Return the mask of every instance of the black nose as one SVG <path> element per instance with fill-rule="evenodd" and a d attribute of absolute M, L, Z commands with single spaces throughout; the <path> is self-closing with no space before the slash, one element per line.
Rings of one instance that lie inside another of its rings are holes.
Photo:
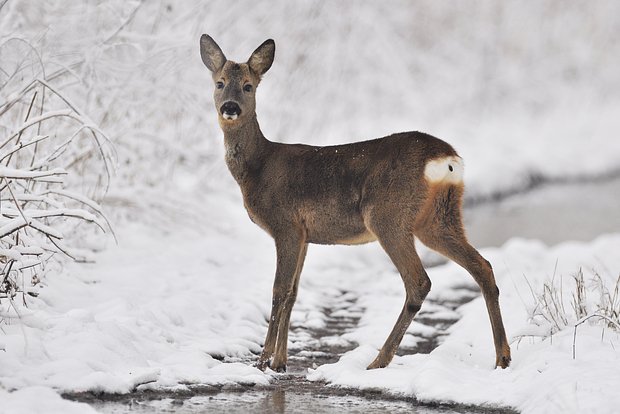
<path fill-rule="evenodd" d="M 222 115 L 228 115 L 233 116 L 235 115 L 239 116 L 241 113 L 241 109 L 237 103 L 232 101 L 227 101 L 221 106 L 220 111 Z"/>

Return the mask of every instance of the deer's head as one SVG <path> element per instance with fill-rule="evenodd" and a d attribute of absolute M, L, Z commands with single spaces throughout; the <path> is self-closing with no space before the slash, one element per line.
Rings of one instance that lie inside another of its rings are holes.
<path fill-rule="evenodd" d="M 275 52 L 275 42 L 270 39 L 261 44 L 251 55 L 246 63 L 237 63 L 226 59 L 221 49 L 210 36 L 203 34 L 200 40 L 200 49 L 202 60 L 211 72 L 215 85 L 214 102 L 222 128 L 237 125 L 241 125 L 254 116 L 256 105 L 255 92 L 262 76 L 272 65 Z"/>

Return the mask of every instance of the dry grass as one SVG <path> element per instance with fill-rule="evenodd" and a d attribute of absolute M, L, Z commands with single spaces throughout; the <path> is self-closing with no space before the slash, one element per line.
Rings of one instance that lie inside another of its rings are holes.
<path fill-rule="evenodd" d="M 572 276 L 572 282 L 569 289 L 565 289 L 562 276 L 556 277 L 555 271 L 551 280 L 543 284 L 541 292 L 537 293 L 528 281 L 531 293 L 534 300 L 534 306 L 530 313 L 530 318 L 533 323 L 540 326 L 548 326 L 550 336 L 568 327 L 576 327 L 587 321 L 594 323 L 604 323 L 606 327 L 620 331 L 620 275 L 613 283 L 607 282 L 595 271 L 590 278 L 586 279 L 582 267 Z M 566 306 L 567 296 L 570 303 L 570 307 Z"/>

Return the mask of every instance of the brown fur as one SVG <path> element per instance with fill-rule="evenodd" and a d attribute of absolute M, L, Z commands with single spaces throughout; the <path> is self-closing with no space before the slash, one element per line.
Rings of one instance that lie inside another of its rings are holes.
<path fill-rule="evenodd" d="M 431 283 L 415 250 L 414 240 L 417 236 L 423 243 L 453 260 L 467 270 L 480 285 L 490 316 L 496 350 L 496 366 L 507 367 L 510 361 L 510 351 L 504 330 L 498 300 L 499 293 L 490 264 L 467 242 L 461 219 L 461 207 L 463 188 L 461 180 L 430 182 L 424 176 L 425 167 L 429 161 L 457 155 L 456 151 L 442 140 L 420 132 L 399 133 L 374 140 L 336 146 L 320 147 L 298 144 L 293 145 L 270 142 L 261 132 L 255 113 L 255 89 L 273 61 L 275 45 L 270 39 L 256 49 L 247 63 L 238 64 L 227 60 L 219 47 L 208 35 L 201 36 L 201 55 L 205 64 L 212 72 L 216 87 L 214 97 L 226 148 L 226 162 L 242 193 L 245 207 L 251 219 L 274 238 L 277 252 L 277 266 L 273 290 L 272 310 L 263 352 L 257 365 L 264 370 L 268 365 L 278 371 L 286 369 L 288 328 L 308 244 L 358 244 L 378 240 L 401 274 L 406 289 L 406 301 L 394 327 L 369 369 L 388 366 L 407 329 L 430 289 Z M 223 103 L 235 103 L 241 114 L 234 120 L 226 119 L 222 111 Z M 251 91 L 243 89 L 251 84 Z"/>

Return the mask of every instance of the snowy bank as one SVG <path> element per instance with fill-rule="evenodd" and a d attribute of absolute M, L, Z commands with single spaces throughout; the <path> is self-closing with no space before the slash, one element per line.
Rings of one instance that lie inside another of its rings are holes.
<path fill-rule="evenodd" d="M 541 329 L 530 322 L 528 313 L 534 302 L 527 280 L 536 291 L 555 274 L 555 278 L 564 278 L 564 296 L 569 299 L 572 276 L 581 268 L 585 275 L 597 273 L 609 283 L 615 282 L 620 270 L 620 258 L 616 253 L 620 245 L 620 235 L 602 236 L 591 243 L 565 243 L 551 249 L 536 241 L 512 240 L 500 249 L 488 249 L 482 252 L 493 263 L 501 295 L 500 300 L 509 339 L 512 333 L 513 364 L 506 370 L 494 369 L 494 353 L 491 330 L 483 299 L 479 297 L 457 310 L 463 316 L 452 328 L 439 347 L 428 355 L 409 355 L 397 357 L 387 369 L 367 371 L 366 366 L 372 360 L 391 326 L 384 323 L 381 315 L 387 299 L 399 295 L 396 286 L 387 289 L 382 279 L 369 280 L 359 301 L 368 305 L 357 332 L 350 333 L 361 346 L 342 357 L 338 363 L 322 366 L 307 375 L 310 380 L 327 382 L 332 386 L 378 389 L 389 393 L 414 396 L 421 401 L 512 407 L 524 412 L 606 412 L 620 405 L 620 395 L 617 391 L 620 381 L 620 353 L 618 349 L 620 334 L 602 326 L 580 325 L 575 342 L 576 356 L 573 360 L 573 328 L 569 327 L 544 340 L 539 337 Z M 451 263 L 428 271 L 434 286 L 428 298 L 441 297 L 442 288 L 472 283 L 464 271 Z M 390 309 L 390 314 L 396 316 L 398 310 Z"/>
<path fill-rule="evenodd" d="M 0 413 L 4 414 L 21 413 L 71 414 L 87 414 L 96 413 L 97 411 L 85 403 L 79 403 L 65 400 L 56 392 L 51 388 L 39 386 L 28 387 L 9 393 L 0 388 Z"/>
<path fill-rule="evenodd" d="M 19 319 L 12 306 L 5 310 L 0 363 L 0 387 L 17 399 L 16 391 L 40 386 L 60 392 L 86 391 L 124 393 L 144 389 L 185 389 L 188 385 L 267 384 L 272 378 L 249 365 L 260 351 L 267 326 L 275 255 L 271 239 L 252 224 L 239 225 L 230 221 L 244 213 L 237 200 L 220 197 L 207 206 L 212 213 L 209 228 L 164 235 L 137 223 L 120 231 L 121 244 L 100 254 L 96 265 L 70 265 L 39 289 L 39 298 L 28 298 L 28 308 L 18 306 Z M 325 318 L 323 308 L 338 308 L 341 292 L 357 299 L 354 308 L 338 310 L 341 315 L 362 316 L 357 327 L 341 336 L 343 341 L 360 345 L 335 364 L 321 366 L 307 374 L 310 380 L 325 380 L 332 386 L 356 387 L 412 396 L 421 400 L 514 407 L 525 412 L 564 409 L 568 411 L 601 411 L 620 402 L 616 390 L 620 380 L 620 356 L 616 350 L 619 335 L 607 329 L 601 342 L 601 326 L 580 325 L 577 335 L 576 360 L 572 359 L 573 332 L 571 328 L 555 334 L 552 340 L 528 336 L 540 331 L 527 320 L 534 301 L 524 275 L 535 291 L 555 273 L 568 281 L 579 268 L 612 280 L 620 268 L 620 258 L 615 253 L 620 245 L 620 235 L 608 235 L 589 243 L 567 243 L 550 248 L 536 241 L 514 240 L 499 248 L 482 251 L 495 267 L 507 331 L 513 338 L 513 365 L 507 370 L 493 370 L 494 354 L 489 321 L 481 297 L 457 309 L 461 317 L 432 354 L 398 356 L 386 370 L 365 371 L 392 327 L 404 299 L 402 283 L 388 258 L 376 243 L 363 246 L 311 246 L 292 319 L 292 326 L 320 327 Z M 421 312 L 428 312 L 436 303 L 472 293 L 473 280 L 458 266 L 449 264 L 428 270 L 434 286 Z M 419 335 L 428 335 L 423 324 L 413 323 L 402 344 L 414 344 Z M 291 333 L 291 348 L 302 348 L 311 338 Z"/>

